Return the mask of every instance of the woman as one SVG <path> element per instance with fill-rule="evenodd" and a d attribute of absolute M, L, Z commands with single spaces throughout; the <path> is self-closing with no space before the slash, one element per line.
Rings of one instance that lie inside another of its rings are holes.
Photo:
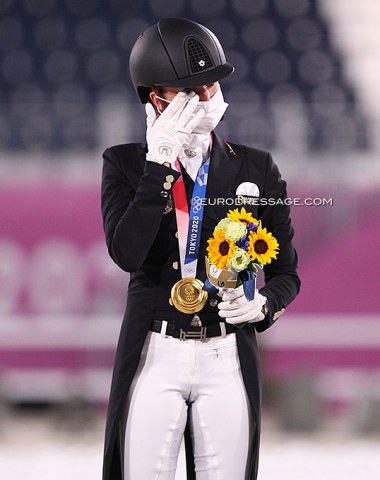
<path fill-rule="evenodd" d="M 117 349 L 108 411 L 103 480 L 133 480 L 174 479 L 180 443 L 185 433 L 188 478 L 239 480 L 257 478 L 260 422 L 260 370 L 256 334 L 273 324 L 298 292 L 297 258 L 292 243 L 293 231 L 287 206 L 247 205 L 244 215 L 259 218 L 278 240 L 280 247 L 278 259 L 265 268 L 265 286 L 248 301 L 241 287 L 206 296 L 202 286 L 207 277 L 204 260 L 208 239 L 232 205 L 226 199 L 236 201 L 240 186 L 249 182 L 263 198 L 286 199 L 286 185 L 268 153 L 255 149 L 222 141 L 213 131 L 227 110 L 218 81 L 233 72 L 216 37 L 205 27 L 185 19 L 166 19 L 142 33 L 133 47 L 130 60 L 131 76 L 140 100 L 147 105 L 147 144 L 126 144 L 107 149 L 104 154 L 102 189 L 102 210 L 107 246 L 112 259 L 125 271 L 131 272 L 127 305 Z M 243 320 L 245 328 L 236 328 Z"/>

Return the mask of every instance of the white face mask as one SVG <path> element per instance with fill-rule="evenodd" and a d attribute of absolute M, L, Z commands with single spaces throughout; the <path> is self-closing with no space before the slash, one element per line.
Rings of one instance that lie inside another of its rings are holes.
<path fill-rule="evenodd" d="M 200 101 L 195 109 L 194 114 L 201 109 L 205 111 L 204 115 L 200 122 L 194 130 L 193 133 L 196 134 L 209 134 L 213 130 L 214 130 L 222 118 L 228 106 L 228 103 L 224 102 L 224 98 L 220 87 L 215 94 L 207 101 Z M 156 95 L 157 98 L 167 103 L 171 103 L 171 102 L 163 98 Z"/>

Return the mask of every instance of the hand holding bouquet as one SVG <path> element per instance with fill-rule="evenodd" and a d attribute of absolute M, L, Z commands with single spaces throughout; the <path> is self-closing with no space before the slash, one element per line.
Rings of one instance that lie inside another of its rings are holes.
<path fill-rule="evenodd" d="M 279 250 L 279 244 L 273 235 L 261 226 L 261 222 L 256 219 L 243 207 L 240 209 L 230 210 L 226 217 L 219 221 L 214 230 L 213 236 L 208 239 L 206 266 L 208 277 L 204 287 L 208 290 L 215 292 L 221 289 L 226 291 L 242 284 L 246 301 L 254 301 L 256 286 L 256 276 L 259 270 L 276 258 Z"/>

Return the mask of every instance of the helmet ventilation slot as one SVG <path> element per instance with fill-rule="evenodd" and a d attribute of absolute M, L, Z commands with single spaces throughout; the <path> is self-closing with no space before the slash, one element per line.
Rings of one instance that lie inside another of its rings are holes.
<path fill-rule="evenodd" d="M 195 73 L 206 70 L 214 66 L 210 56 L 208 52 L 201 42 L 194 38 L 191 37 L 187 39 L 186 45 L 186 49 L 191 73 Z"/>

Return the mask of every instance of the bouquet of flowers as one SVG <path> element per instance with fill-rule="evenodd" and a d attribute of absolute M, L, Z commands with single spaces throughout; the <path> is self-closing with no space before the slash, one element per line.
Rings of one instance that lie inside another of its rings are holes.
<path fill-rule="evenodd" d="M 276 258 L 279 250 L 279 245 L 276 239 L 266 228 L 262 228 L 261 223 L 242 207 L 241 209 L 230 210 L 226 217 L 219 221 L 214 230 L 213 235 L 208 240 L 206 263 L 207 279 L 205 285 L 206 290 L 215 292 L 218 288 L 235 287 L 243 283 L 244 293 L 248 300 L 253 300 L 256 286 L 256 277 L 259 270 Z"/>

